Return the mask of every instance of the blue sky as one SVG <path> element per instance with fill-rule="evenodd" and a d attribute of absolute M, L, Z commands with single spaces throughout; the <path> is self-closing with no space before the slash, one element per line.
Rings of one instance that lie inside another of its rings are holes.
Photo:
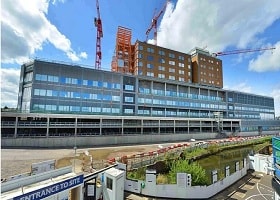
<path fill-rule="evenodd" d="M 158 23 L 158 45 L 186 53 L 194 47 L 204 47 L 211 52 L 229 51 L 235 49 L 252 49 L 276 46 L 276 50 L 270 51 L 222 56 L 224 77 L 224 88 L 274 97 L 275 103 L 276 116 L 280 116 L 280 8 L 278 0 L 257 0 L 229 1 L 219 0 L 171 0 Z M 93 67 L 95 62 L 96 29 L 93 23 L 94 19 L 97 15 L 96 10 L 96 1 L 90 0 L 18 0 L 17 4 L 9 0 L 1 0 L 1 106 L 16 107 L 17 99 L 20 65 L 31 59 L 37 58 L 75 63 Z M 122 26 L 132 29 L 132 43 L 137 39 L 143 42 L 146 37 L 145 33 L 150 24 L 154 13 L 158 13 L 165 3 L 165 0 L 121 0 L 115 1 L 99 0 L 104 37 L 102 39 L 102 69 L 109 70 L 112 57 L 114 52 L 117 27 Z M 153 30 L 149 36 L 149 42 L 153 42 Z"/>

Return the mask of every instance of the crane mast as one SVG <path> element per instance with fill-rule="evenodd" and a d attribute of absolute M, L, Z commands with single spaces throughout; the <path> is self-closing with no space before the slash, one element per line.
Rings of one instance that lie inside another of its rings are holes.
<path fill-rule="evenodd" d="M 154 29 L 154 44 L 157 45 L 157 22 L 160 16 L 162 15 L 166 8 L 167 4 L 170 1 L 168 0 L 167 0 L 164 6 L 157 15 L 154 16 L 151 23 L 150 27 L 147 29 L 146 34 L 146 43 L 148 39 L 148 36 L 151 30 Z"/>
<path fill-rule="evenodd" d="M 236 54 L 245 53 L 252 52 L 263 51 L 277 49 L 274 47 L 266 47 L 268 48 L 263 48 L 251 49 L 235 50 L 228 51 L 224 52 L 219 52 L 211 54 L 216 57 L 219 56 L 227 55 Z"/>
<path fill-rule="evenodd" d="M 101 69 L 101 61 L 102 57 L 101 46 L 101 39 L 103 36 L 102 23 L 100 15 L 99 4 L 99 2 L 100 1 L 96 0 L 97 16 L 98 17 L 94 19 L 95 28 L 96 26 L 97 30 L 96 45 L 96 54 L 95 65 L 95 69 Z"/>

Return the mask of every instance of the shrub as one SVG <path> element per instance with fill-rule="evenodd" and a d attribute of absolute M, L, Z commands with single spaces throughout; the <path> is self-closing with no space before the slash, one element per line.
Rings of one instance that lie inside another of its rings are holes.
<path fill-rule="evenodd" d="M 178 160 L 178 161 L 173 163 L 170 170 L 169 175 L 168 174 L 169 183 L 173 184 L 177 183 L 176 182 L 177 173 L 187 173 L 192 175 L 192 185 L 205 185 L 209 184 L 209 181 L 206 175 L 206 171 L 197 163 L 196 162 L 189 164 L 189 161 L 187 160 Z"/>
<path fill-rule="evenodd" d="M 156 181 L 158 185 L 159 184 L 168 184 L 168 177 L 166 175 L 162 174 L 158 174 L 157 177 Z"/>

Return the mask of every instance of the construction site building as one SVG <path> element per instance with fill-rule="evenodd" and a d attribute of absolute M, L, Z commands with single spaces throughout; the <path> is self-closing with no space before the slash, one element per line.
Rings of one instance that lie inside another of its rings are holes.
<path fill-rule="evenodd" d="M 223 75 L 222 60 L 210 55 L 209 51 L 202 49 L 196 47 L 190 51 L 192 63 L 192 72 L 193 70 L 192 82 L 198 84 L 202 85 L 206 85 L 221 88 L 223 88 Z"/>
<path fill-rule="evenodd" d="M 134 45 L 131 44 L 131 39 L 132 35 L 131 30 L 123 27 L 119 27 L 117 33 L 115 54 L 113 57 L 111 68 L 113 72 L 121 72 L 127 74 L 137 75 L 177 81 L 221 88 L 223 87 L 222 61 L 219 59 L 211 55 L 208 51 L 198 48 L 193 49 L 189 54 L 173 50 L 147 43 L 147 42 L 136 41 Z"/>

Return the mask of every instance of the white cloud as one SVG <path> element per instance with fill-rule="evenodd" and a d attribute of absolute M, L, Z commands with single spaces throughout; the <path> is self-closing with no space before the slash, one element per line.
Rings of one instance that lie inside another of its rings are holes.
<path fill-rule="evenodd" d="M 16 108 L 17 106 L 17 97 L 19 86 L 19 82 L 20 70 L 18 69 L 9 69 L 1 68 L 1 108 L 5 107 L 6 106 L 10 108 Z"/>
<path fill-rule="evenodd" d="M 79 56 L 82 58 L 86 59 L 88 55 L 87 54 L 86 52 L 81 52 Z"/>
<path fill-rule="evenodd" d="M 252 59 L 249 63 L 249 70 L 259 72 L 272 71 L 276 71 L 280 70 L 280 41 L 278 41 L 273 47 L 277 48 L 272 51 L 266 51 L 264 52 L 255 59 Z"/>
<path fill-rule="evenodd" d="M 277 116 L 275 117 L 280 116 L 280 85 L 278 88 L 274 88 L 271 94 L 274 98 L 275 112 L 275 116 Z"/>
<path fill-rule="evenodd" d="M 2 7 L 1 12 L 1 33 L 2 31 L 1 40 L 1 62 L 6 63 L 13 63 L 15 62 L 21 64 L 33 56 L 36 51 L 42 49 L 44 43 L 49 42 L 56 48 L 62 51 L 73 61 L 78 61 L 81 57 L 71 47 L 71 41 L 64 35 L 47 19 L 46 15 L 48 11 L 49 1 L 47 0 L 33 0 L 32 3 L 28 3 L 24 0 L 18 0 L 16 4 L 12 1 L 4 0 L 0 2 Z"/>
<path fill-rule="evenodd" d="M 56 5 L 58 3 L 65 3 L 66 0 L 53 0 L 52 3 L 54 5 Z"/>
<path fill-rule="evenodd" d="M 230 86 L 224 86 L 224 89 L 236 91 L 248 93 L 252 93 L 252 87 L 247 84 L 246 82 L 243 82 L 236 85 Z"/>
<path fill-rule="evenodd" d="M 263 0 L 250 0 L 238 1 L 238 3 L 221 0 L 206 1 L 202 0 L 178 0 L 176 6 L 169 4 L 167 7 L 159 28 L 158 35 L 158 45 L 184 52 L 187 52 L 197 46 L 202 47 L 206 45 L 211 52 L 223 51 L 226 47 L 235 46 L 238 48 L 243 48 L 254 45 L 258 41 L 257 34 L 261 33 L 275 21 L 280 17 L 280 8 L 278 0 L 273 0 L 269 1 Z"/>

